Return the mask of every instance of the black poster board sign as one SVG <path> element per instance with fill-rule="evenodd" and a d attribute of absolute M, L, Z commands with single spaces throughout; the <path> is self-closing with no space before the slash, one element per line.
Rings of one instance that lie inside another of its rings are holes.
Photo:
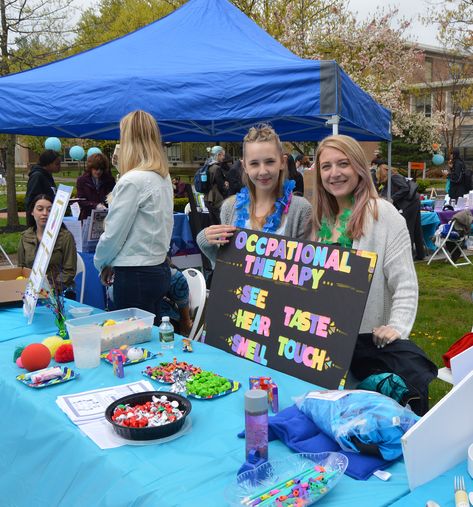
<path fill-rule="evenodd" d="M 238 228 L 229 244 L 219 250 L 207 308 L 207 327 L 205 343 L 320 386 L 331 389 L 343 388 L 346 374 L 350 364 L 376 263 L 375 253 L 310 242 Z"/>

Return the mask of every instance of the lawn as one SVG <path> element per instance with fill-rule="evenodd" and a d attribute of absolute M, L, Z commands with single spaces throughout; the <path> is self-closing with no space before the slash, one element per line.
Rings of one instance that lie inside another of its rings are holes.
<path fill-rule="evenodd" d="M 471 330 L 473 323 L 473 269 L 469 266 L 455 268 L 444 261 L 436 261 L 429 266 L 424 262 L 416 263 L 416 268 L 419 284 L 419 306 L 416 320 L 411 337 L 428 355 L 437 366 L 444 367 L 442 356 L 452 343 Z M 440 380 L 434 380 L 430 386 L 430 392 L 431 406 L 437 402 L 450 390 L 451 386 Z"/>

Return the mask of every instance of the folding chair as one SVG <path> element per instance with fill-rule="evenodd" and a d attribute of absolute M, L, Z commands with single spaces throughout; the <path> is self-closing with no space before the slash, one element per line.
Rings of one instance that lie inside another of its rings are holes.
<path fill-rule="evenodd" d="M 205 279 L 201 272 L 193 268 L 188 268 L 182 272 L 189 286 L 189 305 L 191 314 L 194 315 L 193 325 L 188 337 L 189 339 L 198 341 L 200 339 L 203 329 L 203 323 L 201 326 L 201 321 L 206 301 L 207 293 Z"/>
<path fill-rule="evenodd" d="M 455 267 L 467 265 L 473 265 L 473 264 L 463 250 L 463 244 L 465 243 L 466 235 L 458 231 L 455 227 L 457 221 L 454 219 L 447 224 L 441 225 L 437 230 L 435 234 L 435 241 L 436 249 L 427 263 L 429 265 L 438 253 L 443 253 L 448 261 Z M 454 261 L 460 257 L 461 255 L 465 261 L 457 263 Z"/>
<path fill-rule="evenodd" d="M 86 270 L 84 262 L 81 256 L 77 252 L 77 261 L 76 278 L 82 272 L 80 297 L 79 302 L 83 303 L 84 294 L 85 288 Z"/>

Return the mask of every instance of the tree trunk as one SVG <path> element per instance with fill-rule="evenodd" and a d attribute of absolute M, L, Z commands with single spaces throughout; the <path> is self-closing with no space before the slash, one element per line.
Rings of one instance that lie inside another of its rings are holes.
<path fill-rule="evenodd" d="M 19 226 L 19 222 L 16 195 L 15 160 L 15 155 L 16 135 L 8 135 L 6 146 L 6 169 L 7 191 L 7 227 L 15 227 Z"/>

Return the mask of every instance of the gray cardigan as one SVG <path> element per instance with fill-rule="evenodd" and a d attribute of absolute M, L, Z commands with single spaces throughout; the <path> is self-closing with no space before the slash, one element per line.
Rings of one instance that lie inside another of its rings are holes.
<path fill-rule="evenodd" d="M 360 329 L 360 333 L 371 333 L 373 328 L 383 325 L 389 325 L 399 331 L 402 339 L 407 339 L 414 323 L 416 315 L 418 302 L 418 289 L 417 278 L 412 257 L 412 246 L 405 219 L 397 211 L 392 204 L 383 199 L 377 199 L 378 213 L 378 221 L 374 220 L 369 213 L 363 236 L 352 243 L 354 249 L 376 252 L 378 256 L 374 275 Z"/>
<path fill-rule="evenodd" d="M 300 240 L 305 238 L 309 221 L 311 220 L 312 208 L 309 202 L 303 197 L 293 195 L 288 212 L 285 216 L 284 235 Z M 233 225 L 236 220 L 235 197 L 233 196 L 224 201 L 220 213 L 220 219 L 222 224 Z M 209 259 L 214 266 L 218 251 L 218 245 L 209 244 L 205 236 L 204 229 L 197 235 L 197 243 L 200 249 Z"/>

